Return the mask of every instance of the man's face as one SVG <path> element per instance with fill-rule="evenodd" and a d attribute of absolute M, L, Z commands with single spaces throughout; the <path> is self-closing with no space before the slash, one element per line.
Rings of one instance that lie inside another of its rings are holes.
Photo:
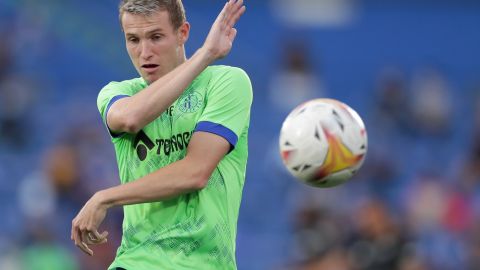
<path fill-rule="evenodd" d="M 187 22 L 176 30 L 172 25 L 169 19 L 169 15 L 167 11 L 159 11 L 147 16 L 124 13 L 122 19 L 122 24 L 125 36 L 127 51 L 136 69 L 145 80 L 150 84 L 172 70 L 184 61 L 184 51 L 183 46 L 188 36 L 189 27 Z"/>

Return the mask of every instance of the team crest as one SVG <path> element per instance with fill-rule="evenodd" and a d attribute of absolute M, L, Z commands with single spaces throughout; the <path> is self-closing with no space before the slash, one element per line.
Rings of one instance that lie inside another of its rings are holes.
<path fill-rule="evenodd" d="M 195 91 L 191 91 L 183 97 L 182 98 L 179 103 L 178 109 L 183 112 L 186 113 L 193 113 L 197 111 L 202 107 L 203 103 L 203 99 L 201 95 L 197 92 Z"/>

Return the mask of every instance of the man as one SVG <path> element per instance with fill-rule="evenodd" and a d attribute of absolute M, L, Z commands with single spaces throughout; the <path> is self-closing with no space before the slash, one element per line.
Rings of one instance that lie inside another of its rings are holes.
<path fill-rule="evenodd" d="M 236 33 L 234 26 L 245 10 L 242 0 L 229 0 L 214 23 L 204 44 L 190 59 L 186 60 L 184 45 L 189 35 L 190 26 L 186 20 L 181 0 L 123 0 L 120 5 L 120 21 L 125 35 L 127 51 L 141 78 L 119 82 L 112 82 L 102 89 L 98 97 L 98 108 L 112 137 L 118 162 L 121 185 L 97 192 L 85 205 L 72 222 L 72 239 L 78 247 L 89 255 L 93 255 L 90 245 L 105 243 L 108 232 L 100 234 L 97 229 L 105 217 L 108 209 L 114 206 L 124 205 L 123 237 L 115 259 L 109 269 L 145 270 L 162 269 L 236 269 L 235 250 L 236 226 L 245 174 L 247 155 L 247 139 L 252 98 L 252 89 L 247 75 L 241 69 L 224 66 L 208 66 L 214 61 L 227 55 L 231 49 Z"/>

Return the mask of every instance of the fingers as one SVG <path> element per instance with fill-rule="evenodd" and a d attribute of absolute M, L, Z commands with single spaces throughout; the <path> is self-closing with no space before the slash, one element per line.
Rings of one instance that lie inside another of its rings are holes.
<path fill-rule="evenodd" d="M 241 16 L 245 13 L 246 9 L 246 8 L 243 4 L 243 0 L 239 0 L 233 4 L 231 11 L 228 15 L 228 17 L 226 23 L 228 27 L 233 28 L 236 23 L 237 23 Z"/>
<path fill-rule="evenodd" d="M 229 38 L 232 42 L 234 41 L 237 34 L 237 30 L 234 28 L 232 28 L 229 34 Z"/>
<path fill-rule="evenodd" d="M 91 256 L 93 256 L 93 252 L 89 247 L 89 245 L 94 245 L 103 244 L 107 242 L 108 231 L 105 231 L 101 234 L 99 234 L 97 230 L 87 231 L 89 230 L 79 230 L 79 235 L 81 238 L 77 241 L 76 242 L 77 247 L 78 247 L 87 254 Z"/>
<path fill-rule="evenodd" d="M 232 13 L 234 13 L 240 9 L 244 6 L 244 0 L 239 0 L 234 3 L 233 4 L 232 9 Z"/>
<path fill-rule="evenodd" d="M 108 231 L 105 231 L 101 234 L 99 234 L 97 230 L 93 230 L 95 231 L 89 231 L 87 234 L 87 244 L 91 245 L 94 244 L 102 244 L 107 242 Z"/>
<path fill-rule="evenodd" d="M 101 233 L 103 234 L 98 234 L 98 232 L 96 232 L 96 235 L 97 239 L 107 239 L 108 234 L 109 235 L 108 231 L 104 231 L 104 232 Z"/>
<path fill-rule="evenodd" d="M 93 251 L 89 248 L 87 244 L 83 242 L 81 242 L 81 247 L 80 245 L 81 250 L 85 252 L 87 255 L 92 256 L 93 256 Z"/>
<path fill-rule="evenodd" d="M 245 6 L 241 6 L 238 10 L 236 10 L 234 14 L 231 17 L 228 23 L 227 23 L 229 27 L 234 27 L 234 26 L 238 21 L 243 14 L 245 13 L 246 9 L 246 7 Z"/>
<path fill-rule="evenodd" d="M 106 230 L 100 235 L 97 230 L 92 230 L 82 229 L 73 221 L 71 233 L 71 238 L 74 242 L 77 247 L 89 256 L 93 256 L 93 252 L 88 245 L 94 245 L 106 243 L 107 241 L 108 232 Z"/>
<path fill-rule="evenodd" d="M 230 16 L 232 4 L 233 0 L 231 0 L 227 2 L 218 16 L 215 22 L 220 24 L 223 25 L 227 22 Z"/>
<path fill-rule="evenodd" d="M 246 9 L 244 5 L 243 6 L 244 1 L 242 0 L 229 0 L 225 5 L 223 9 L 218 18 L 220 18 L 220 23 L 221 21 L 222 25 L 226 25 L 230 27 L 233 27 L 240 17 L 245 11 Z"/>
<path fill-rule="evenodd" d="M 93 252 L 88 246 L 82 238 L 82 234 L 84 234 L 78 228 L 74 228 L 74 232 L 73 236 L 75 244 L 78 248 L 79 248 L 85 253 L 90 256 L 93 256 Z"/>

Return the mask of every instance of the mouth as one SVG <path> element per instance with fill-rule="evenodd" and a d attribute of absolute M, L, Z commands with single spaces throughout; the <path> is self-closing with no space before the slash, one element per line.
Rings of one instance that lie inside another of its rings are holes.
<path fill-rule="evenodd" d="M 160 65 L 152 64 L 145 64 L 141 66 L 142 69 L 149 73 L 154 72 L 159 66 Z"/>

